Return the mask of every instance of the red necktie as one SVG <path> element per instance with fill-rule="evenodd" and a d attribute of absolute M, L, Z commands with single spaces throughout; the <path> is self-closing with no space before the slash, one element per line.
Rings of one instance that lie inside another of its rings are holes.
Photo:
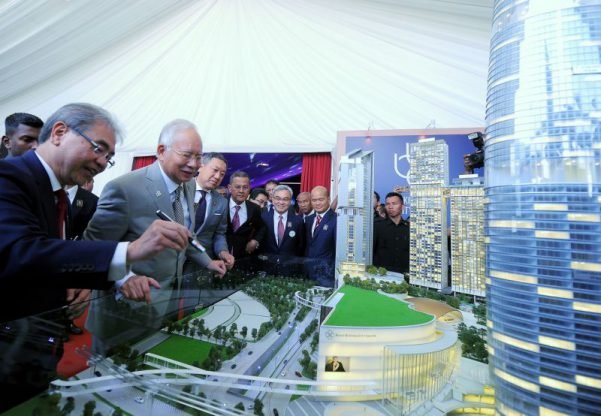
<path fill-rule="evenodd" d="M 284 232 L 285 228 L 283 222 L 283 216 L 281 215 L 279 216 L 278 229 L 278 246 L 280 246 L 284 237 Z"/>
<path fill-rule="evenodd" d="M 315 226 L 313 230 L 313 235 L 314 235 L 316 230 L 319 225 L 321 220 L 321 216 L 317 214 L 315 222 Z"/>
<path fill-rule="evenodd" d="M 240 206 L 238 205 L 234 205 L 235 213 L 232 219 L 232 226 L 234 233 L 240 226 L 240 221 L 239 214 Z"/>
<path fill-rule="evenodd" d="M 64 189 L 60 189 L 54 192 L 57 200 L 56 202 L 57 212 L 57 225 L 60 239 L 65 239 L 65 223 L 68 210 L 68 206 L 69 202 L 67 195 Z"/>

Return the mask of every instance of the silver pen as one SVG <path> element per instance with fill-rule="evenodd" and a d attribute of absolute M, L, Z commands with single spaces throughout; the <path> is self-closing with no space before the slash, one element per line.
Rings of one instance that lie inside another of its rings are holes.
<path fill-rule="evenodd" d="M 188 236 L 188 240 L 191 245 L 196 249 L 201 252 L 205 254 L 206 250 L 198 240 L 192 237 Z M 166 214 L 160 210 L 157 210 L 156 213 L 157 216 L 164 221 L 174 222 L 176 222 L 172 219 Z"/>

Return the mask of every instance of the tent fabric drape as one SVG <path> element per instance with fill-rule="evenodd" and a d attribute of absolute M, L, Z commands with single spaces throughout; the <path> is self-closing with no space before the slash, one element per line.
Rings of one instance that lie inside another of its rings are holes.
<path fill-rule="evenodd" d="M 132 165 L 132 171 L 135 170 L 145 167 L 152 164 L 156 160 L 156 156 L 142 156 L 140 157 L 134 157 Z"/>
<path fill-rule="evenodd" d="M 203 139 L 204 151 L 237 152 L 326 152 L 334 149 L 337 131 L 345 130 L 422 128 L 434 124 L 438 128 L 484 125 L 487 74 L 493 0 L 276 0 L 248 1 L 200 0 L 82 0 L 74 1 L 0 1 L 0 40 L 0 120 L 17 111 L 31 112 L 44 119 L 61 106 L 70 102 L 91 102 L 112 111 L 126 128 L 125 139 L 116 152 L 153 153 L 161 127 L 173 119 L 182 118 L 195 122 Z M 115 168 L 128 170 L 129 163 Z"/>
<path fill-rule="evenodd" d="M 303 161 L 301 177 L 301 192 L 309 192 L 316 186 L 323 186 L 330 190 L 331 186 L 331 167 L 332 159 L 330 153 L 311 153 L 303 155 Z"/>

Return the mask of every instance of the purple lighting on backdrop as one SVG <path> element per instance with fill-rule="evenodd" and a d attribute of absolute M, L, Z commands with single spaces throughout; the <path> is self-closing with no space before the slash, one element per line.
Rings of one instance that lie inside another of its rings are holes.
<path fill-rule="evenodd" d="M 302 170 L 302 154 L 294 153 L 222 153 L 228 162 L 228 168 L 226 176 L 223 181 L 222 185 L 226 186 L 229 182 L 229 177 L 234 171 L 239 170 L 247 172 L 251 179 L 251 187 L 261 186 L 270 179 L 276 179 L 282 181 L 292 177 L 300 175 Z"/>

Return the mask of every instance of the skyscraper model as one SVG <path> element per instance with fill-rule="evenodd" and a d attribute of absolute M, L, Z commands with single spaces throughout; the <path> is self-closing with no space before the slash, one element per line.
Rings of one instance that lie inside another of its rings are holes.
<path fill-rule="evenodd" d="M 337 225 L 336 268 L 342 276 L 347 273 L 353 276 L 359 276 L 364 274 L 366 265 L 372 264 L 373 219 L 372 208 L 373 180 L 373 151 L 354 150 L 341 158 L 339 170 L 338 202 L 337 207 L 338 219 Z"/>
<path fill-rule="evenodd" d="M 410 173 L 409 177 L 412 206 L 411 204 L 410 283 L 433 288 L 442 289 L 448 287 L 447 216 L 446 199 L 443 194 L 448 184 L 448 147 L 445 141 L 432 138 L 426 138 L 410 144 Z"/>
<path fill-rule="evenodd" d="M 497 1 L 494 9 L 488 82 L 487 133 L 485 144 L 485 190 L 488 201 L 485 222 L 486 232 L 490 240 L 487 250 L 487 289 L 490 358 L 496 387 L 497 412 L 502 415 L 598 415 L 601 408 L 601 185 L 601 31 L 601 1 L 573 1 L 557 0 Z"/>
<path fill-rule="evenodd" d="M 451 225 L 451 277 L 452 291 L 476 296 L 481 298 L 485 297 L 485 246 L 484 223 L 484 196 L 483 179 L 475 174 L 460 176 L 449 189 Z"/>

